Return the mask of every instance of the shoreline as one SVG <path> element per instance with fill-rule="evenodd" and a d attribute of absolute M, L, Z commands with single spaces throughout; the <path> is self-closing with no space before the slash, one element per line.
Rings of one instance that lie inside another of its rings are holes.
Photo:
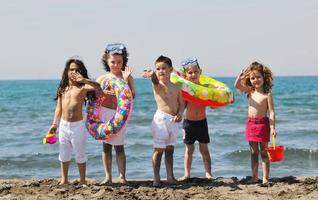
<path fill-rule="evenodd" d="M 58 179 L 32 179 L 28 180 L 16 179 L 0 179 L 0 198 L 3 199 L 248 199 L 318 199 L 318 176 L 299 177 L 287 176 L 279 178 L 274 177 L 269 180 L 273 183 L 268 187 L 263 187 L 258 184 L 248 184 L 247 178 L 239 179 L 235 177 L 228 178 L 220 177 L 210 180 L 203 178 L 192 178 L 186 181 L 180 181 L 176 184 L 170 185 L 163 181 L 161 187 L 152 187 L 152 180 L 146 179 L 128 179 L 128 183 L 124 185 L 115 182 L 111 185 L 101 185 L 93 179 L 87 179 L 87 187 L 79 187 L 77 179 L 73 181 L 68 185 L 62 186 L 58 185 Z"/>

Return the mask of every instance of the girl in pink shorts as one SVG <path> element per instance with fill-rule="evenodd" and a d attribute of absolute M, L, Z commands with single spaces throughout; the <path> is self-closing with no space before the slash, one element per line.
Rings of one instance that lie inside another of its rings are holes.
<path fill-rule="evenodd" d="M 257 62 L 253 62 L 252 64 L 243 70 L 238 76 L 235 82 L 235 87 L 239 90 L 247 94 L 248 100 L 248 117 L 246 123 L 246 139 L 249 143 L 251 154 L 251 158 L 252 178 L 251 183 L 258 183 L 258 161 L 260 152 L 262 160 L 263 177 L 262 184 L 266 186 L 269 184 L 269 168 L 270 166 L 266 148 L 267 148 L 271 133 L 276 138 L 275 121 L 275 114 L 272 92 L 272 84 L 273 76 L 271 70 L 266 66 Z"/>

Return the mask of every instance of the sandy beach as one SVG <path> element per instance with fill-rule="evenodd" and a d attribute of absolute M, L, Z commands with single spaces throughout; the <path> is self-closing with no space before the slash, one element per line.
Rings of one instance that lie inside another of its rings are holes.
<path fill-rule="evenodd" d="M 163 181 L 161 187 L 152 187 L 152 180 L 129 180 L 128 185 L 122 185 L 118 183 L 114 183 L 110 186 L 100 185 L 93 179 L 88 179 L 88 187 L 78 187 L 78 183 L 75 179 L 70 185 L 64 186 L 58 186 L 58 179 L 40 179 L 24 180 L 14 179 L 0 180 L 0 198 L 3 199 L 260 199 L 302 199 L 306 200 L 313 199 L 318 199 L 318 177 L 294 177 L 290 176 L 279 178 L 271 178 L 272 185 L 268 187 L 262 187 L 258 184 L 248 184 L 246 177 L 240 180 L 235 177 L 229 178 L 225 178 L 219 177 L 215 179 L 211 180 L 200 178 L 192 178 L 188 181 L 180 182 L 174 185 L 168 185 Z"/>

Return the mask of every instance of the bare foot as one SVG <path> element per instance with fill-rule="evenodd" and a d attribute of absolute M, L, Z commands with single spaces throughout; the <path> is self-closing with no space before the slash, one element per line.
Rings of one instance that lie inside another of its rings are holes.
<path fill-rule="evenodd" d="M 83 188 L 85 188 L 89 187 L 85 184 L 80 184 L 75 187 L 77 189 Z"/>
<path fill-rule="evenodd" d="M 188 181 L 190 178 L 190 176 L 185 176 L 187 175 L 184 176 L 179 178 L 178 181 Z"/>
<path fill-rule="evenodd" d="M 269 187 L 273 186 L 273 183 L 268 181 L 266 182 L 264 182 L 258 185 L 261 187 Z"/>
<path fill-rule="evenodd" d="M 119 182 L 122 184 L 126 184 L 127 182 L 128 181 L 124 178 L 119 178 Z"/>
<path fill-rule="evenodd" d="M 59 185 L 65 185 L 69 184 L 68 180 L 61 180 L 59 183 Z"/>
<path fill-rule="evenodd" d="M 153 181 L 153 186 L 155 187 L 159 187 L 160 185 L 160 179 L 156 180 Z"/>
<path fill-rule="evenodd" d="M 99 185 L 111 185 L 112 184 L 112 180 L 110 179 L 105 178 Z"/>
<path fill-rule="evenodd" d="M 259 181 L 259 179 L 257 178 L 252 178 L 247 182 L 250 184 L 257 184 Z"/>
<path fill-rule="evenodd" d="M 80 182 L 79 185 L 86 185 L 87 187 L 87 184 L 85 180 L 84 182 Z"/>
<path fill-rule="evenodd" d="M 210 173 L 206 173 L 205 175 L 208 180 L 212 180 L 213 178 L 213 177 Z"/>
<path fill-rule="evenodd" d="M 167 183 L 170 184 L 176 184 L 178 181 L 174 178 L 169 178 L 171 179 L 167 179 Z"/>

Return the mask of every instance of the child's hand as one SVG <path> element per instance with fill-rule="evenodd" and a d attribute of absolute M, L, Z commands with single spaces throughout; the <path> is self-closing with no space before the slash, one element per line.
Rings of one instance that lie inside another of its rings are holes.
<path fill-rule="evenodd" d="M 182 118 L 182 115 L 181 114 L 177 114 L 176 116 L 175 114 L 173 121 L 176 122 L 181 122 Z"/>
<path fill-rule="evenodd" d="M 277 135 L 277 133 L 275 129 L 271 129 L 271 133 L 275 138 Z"/>
<path fill-rule="evenodd" d="M 153 70 L 149 69 L 145 69 L 142 74 L 143 79 L 144 78 L 148 78 L 152 77 L 152 76 L 154 72 Z"/>
<path fill-rule="evenodd" d="M 123 79 L 126 81 L 128 81 L 128 77 L 132 74 L 133 70 L 131 67 L 126 66 L 124 71 L 122 71 Z"/>
<path fill-rule="evenodd" d="M 115 91 L 111 90 L 104 90 L 104 92 L 103 90 L 104 94 L 109 95 L 114 95 L 115 96 L 116 95 Z"/>
<path fill-rule="evenodd" d="M 77 82 L 81 83 L 84 82 L 85 79 L 80 73 L 76 72 L 71 74 L 71 78 Z"/>
<path fill-rule="evenodd" d="M 57 125 L 56 124 L 52 124 L 49 130 L 49 133 L 55 133 L 57 129 Z"/>
<path fill-rule="evenodd" d="M 242 79 L 243 79 L 250 74 L 250 69 L 251 68 L 248 67 L 244 68 L 241 72 L 239 76 L 241 80 Z"/>

